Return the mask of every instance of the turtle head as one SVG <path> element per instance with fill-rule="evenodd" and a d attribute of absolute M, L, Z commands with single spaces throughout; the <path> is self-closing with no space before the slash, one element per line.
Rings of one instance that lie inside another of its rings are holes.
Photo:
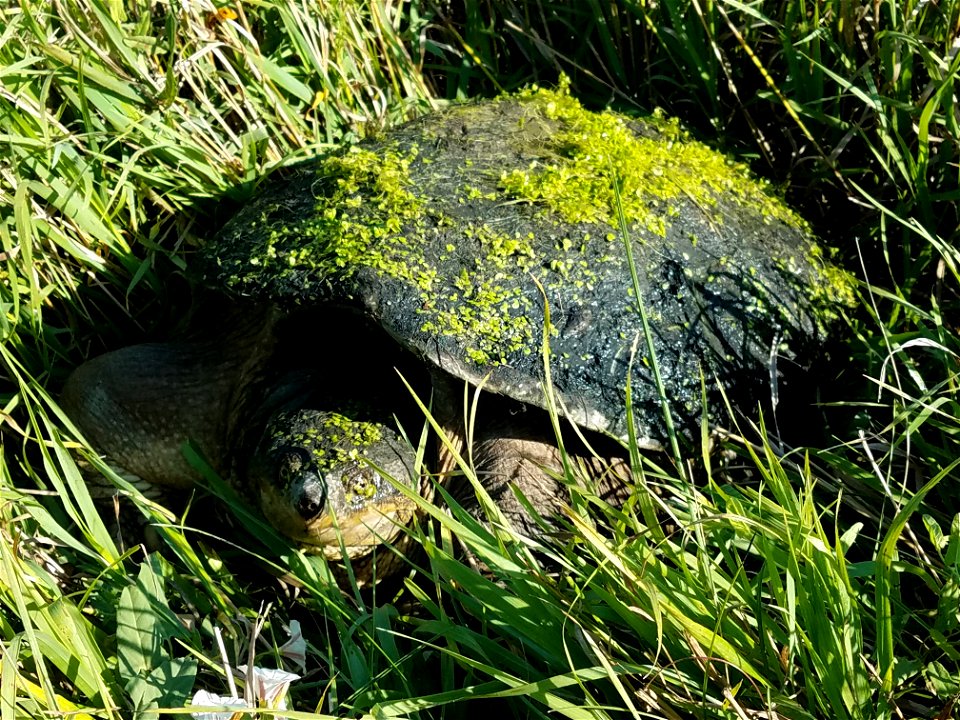
<path fill-rule="evenodd" d="M 335 412 L 302 409 L 278 414 L 272 418 L 250 463 L 247 478 L 265 516 L 276 528 L 297 542 L 320 547 L 328 558 L 340 558 L 342 546 L 350 557 L 362 556 L 381 543 L 393 539 L 412 516 L 415 506 L 388 478 L 415 486 L 413 453 L 391 428 L 383 423 L 363 421 Z"/>

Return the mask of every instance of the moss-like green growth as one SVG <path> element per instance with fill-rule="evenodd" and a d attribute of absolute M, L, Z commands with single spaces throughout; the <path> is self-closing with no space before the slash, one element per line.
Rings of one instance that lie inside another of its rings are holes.
<path fill-rule="evenodd" d="M 764 217 L 801 229 L 805 224 L 741 166 L 685 136 L 675 121 L 657 120 L 654 136 L 644 136 L 626 116 L 585 111 L 563 82 L 558 90 L 533 88 L 499 101 L 529 107 L 549 128 L 528 132 L 522 127 L 504 127 L 506 143 L 522 141 L 517 154 L 538 157 L 529 166 L 491 175 L 482 158 L 467 158 L 455 176 L 445 176 L 451 169 L 431 168 L 432 158 L 423 157 L 418 144 L 385 143 L 375 151 L 358 147 L 318 161 L 309 190 L 314 203 L 309 212 L 285 214 L 284 199 L 265 207 L 256 224 L 267 237 L 262 250 L 247 257 L 243 271 L 227 279 L 228 284 L 251 287 L 264 272 L 304 288 L 315 279 L 342 281 L 365 269 L 408 286 L 418 294 L 419 332 L 455 338 L 466 357 L 478 366 L 500 365 L 515 353 L 529 353 L 537 348 L 529 317 L 532 301 L 516 277 L 535 271 L 544 288 L 580 302 L 584 292 L 594 290 L 599 265 L 622 262 L 616 218 L 617 188 L 627 222 L 634 228 L 661 237 L 690 202 L 705 211 L 732 199 Z M 480 217 L 464 224 L 464 207 L 518 202 L 539 204 L 562 223 L 550 238 L 492 227 Z M 437 256 L 431 243 L 450 228 L 460 228 L 459 237 Z M 444 200 L 437 187 L 461 177 L 460 187 Z M 725 214 L 714 212 L 709 221 L 722 226 Z M 458 269 L 454 276 L 438 278 L 453 263 Z M 478 111 L 475 105 L 461 107 L 465 118 Z M 592 225 L 598 231 L 570 231 Z M 545 241 L 554 246 L 543 255 Z M 604 248 L 588 250 L 588 242 Z M 442 134 L 435 142 L 449 142 Z"/>
<path fill-rule="evenodd" d="M 275 424 L 271 440 L 276 444 L 287 444 L 304 448 L 311 454 L 318 468 L 323 472 L 348 463 L 359 461 L 365 454 L 365 450 L 383 439 L 383 429 L 378 423 L 355 420 L 339 413 L 306 410 L 297 412 Z"/>
<path fill-rule="evenodd" d="M 318 193 L 311 214 L 294 222 L 277 221 L 278 206 L 265 209 L 259 222 L 269 227 L 264 252 L 249 259 L 250 270 L 227 281 L 232 285 L 254 282 L 256 273 L 264 271 L 297 278 L 305 271 L 320 277 L 348 277 L 365 268 L 415 287 L 420 295 L 421 332 L 435 332 L 462 340 L 467 356 L 479 365 L 502 363 L 506 354 L 529 348 L 532 331 L 524 316 L 518 321 L 511 321 L 511 312 L 529 304 L 515 284 L 503 285 L 504 276 L 526 269 L 535 258 L 530 238 L 498 232 L 482 224 L 463 229 L 463 239 L 477 241 L 481 250 L 452 281 L 454 292 L 437 294 L 434 285 L 437 274 L 436 259 L 423 254 L 427 235 L 447 221 L 441 212 L 427 212 L 425 200 L 416 194 L 408 170 L 419 154 L 416 146 L 402 154 L 394 149 L 378 154 L 354 146 L 345 154 L 323 160 L 317 182 L 328 186 Z M 469 195 L 490 200 L 492 193 L 482 194 L 473 187 Z M 451 244 L 445 250 L 451 255 L 459 249 Z"/>
<path fill-rule="evenodd" d="M 856 304 L 856 293 L 857 281 L 851 273 L 838 266 L 831 263 L 825 256 L 825 252 L 819 244 L 811 243 L 808 254 L 808 260 L 817 270 L 820 282 L 813 284 L 811 290 L 815 300 L 823 307 L 823 310 L 831 320 L 836 317 L 836 310 L 841 307 L 850 308 Z"/>
<path fill-rule="evenodd" d="M 678 211 L 674 201 L 684 197 L 707 209 L 715 205 L 720 195 L 794 227 L 806 227 L 805 223 L 742 165 L 689 138 L 675 119 L 653 118 L 659 137 L 638 135 L 629 118 L 613 112 L 588 112 L 569 93 L 569 80 L 564 76 L 557 91 L 535 87 L 521 92 L 516 99 L 540 108 L 546 117 L 559 123 L 558 130 L 544 141 L 546 148 L 557 157 L 553 161 L 537 162 L 527 168 L 507 171 L 500 178 L 501 189 L 514 198 L 542 204 L 570 223 L 603 223 L 616 228 L 618 198 L 627 221 L 641 226 L 658 236 L 666 236 L 666 226 Z M 717 214 L 714 221 L 723 222 L 722 216 Z"/>
<path fill-rule="evenodd" d="M 497 232 L 485 225 L 476 226 L 470 225 L 463 230 L 464 240 L 478 242 L 480 251 L 472 262 L 466 263 L 459 274 L 452 279 L 453 291 L 444 296 L 424 296 L 420 312 L 427 317 L 420 327 L 420 331 L 464 339 L 466 356 L 478 365 L 497 364 L 503 362 L 506 355 L 518 352 L 529 353 L 534 350 L 533 329 L 526 314 L 531 304 L 520 285 L 512 281 L 513 273 L 527 271 L 536 259 L 530 236 L 519 237 Z M 450 254 L 457 249 L 451 244 L 446 249 Z M 441 262 L 449 259 L 441 256 Z"/>
<path fill-rule="evenodd" d="M 692 428 L 702 418 L 700 376 L 707 375 L 725 386 L 752 387 L 768 374 L 770 347 L 784 338 L 797 358 L 815 346 L 838 312 L 823 307 L 847 301 L 853 295 L 848 276 L 828 264 L 812 242 L 807 225 L 745 167 L 689 138 L 675 121 L 585 110 L 562 85 L 558 90 L 532 89 L 491 102 L 457 105 L 391 131 L 384 138 L 305 164 L 271 187 L 225 229 L 215 249 L 216 275 L 235 290 L 280 304 L 350 307 L 435 367 L 474 382 L 486 377 L 487 389 L 527 402 L 542 403 L 542 336 L 547 326 L 554 355 L 551 378 L 576 422 L 623 435 L 623 389 L 630 374 L 638 422 L 651 437 L 663 437 L 659 395 L 651 389 L 650 364 L 634 341 L 642 333 L 631 271 L 635 269 L 665 388 Z M 350 353 L 349 340 L 325 337 L 340 352 Z M 627 264 L 625 243 L 630 244 L 634 267 Z M 617 216 L 621 208 L 627 221 L 625 234 Z"/>
<path fill-rule="evenodd" d="M 275 222 L 276 206 L 264 211 L 261 222 L 269 225 L 265 250 L 261 256 L 252 258 L 249 263 L 276 271 L 305 269 L 327 276 L 352 272 L 363 267 L 369 267 L 393 277 L 413 283 L 429 291 L 435 272 L 424 263 L 411 263 L 407 240 L 401 230 L 419 222 L 422 216 L 423 202 L 410 190 L 409 165 L 416 156 L 416 148 L 402 156 L 395 152 L 376 153 L 354 146 L 344 155 L 325 158 L 317 182 L 327 186 L 326 191 L 317 194 L 312 212 L 305 218 L 293 218 L 294 222 Z"/>

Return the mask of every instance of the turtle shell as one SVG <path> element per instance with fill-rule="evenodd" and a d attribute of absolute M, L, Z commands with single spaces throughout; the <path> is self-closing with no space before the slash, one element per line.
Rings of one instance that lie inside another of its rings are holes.
<path fill-rule="evenodd" d="M 564 90 L 531 89 L 492 101 L 452 106 L 392 130 L 378 138 L 273 175 L 205 250 L 207 281 L 236 293 L 292 307 L 331 304 L 355 307 L 433 367 L 519 401 L 544 407 L 545 356 L 559 409 L 580 426 L 622 437 L 627 433 L 626 393 L 629 384 L 636 430 L 642 445 L 657 446 L 666 438 L 661 391 L 669 403 L 675 424 L 689 431 L 719 411 L 720 386 L 737 402 L 753 402 L 769 383 L 774 358 L 801 360 L 820 345 L 838 304 L 853 296 L 847 275 L 825 262 L 805 223 L 743 166 L 689 138 L 675 123 L 657 116 L 641 120 L 615 113 L 586 111 Z"/>

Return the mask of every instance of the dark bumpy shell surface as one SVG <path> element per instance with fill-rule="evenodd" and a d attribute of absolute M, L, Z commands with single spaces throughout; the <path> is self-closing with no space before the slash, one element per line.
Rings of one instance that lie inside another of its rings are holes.
<path fill-rule="evenodd" d="M 286 306 L 351 305 L 377 322 L 397 341 L 442 370 L 518 400 L 543 406 L 543 339 L 548 327 L 552 383 L 565 414 L 583 426 L 618 436 L 626 435 L 625 392 L 630 381 L 638 435 L 653 446 L 666 437 L 649 348 L 653 350 L 676 424 L 690 431 L 702 419 L 701 376 L 708 383 L 708 414 L 717 411 L 717 381 L 738 401 L 750 402 L 768 386 L 772 357 L 800 359 L 818 346 L 835 307 L 851 293 L 845 274 L 825 264 L 801 221 L 741 166 L 687 138 L 674 123 L 658 118 L 641 121 L 613 113 L 588 113 L 563 91 L 531 90 L 501 100 L 451 107 L 391 131 L 382 138 L 296 167 L 265 183 L 259 195 L 229 222 L 207 252 L 206 279 L 233 292 Z M 349 341 L 325 337 L 332 352 L 349 353 Z M 638 300 L 642 300 L 651 335 L 645 337 Z M 636 296 L 629 255 L 641 297 Z"/>

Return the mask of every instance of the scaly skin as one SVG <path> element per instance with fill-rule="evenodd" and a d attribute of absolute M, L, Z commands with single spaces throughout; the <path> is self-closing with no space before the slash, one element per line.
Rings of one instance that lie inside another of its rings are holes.
<path fill-rule="evenodd" d="M 189 488 L 198 478 L 198 472 L 186 462 L 181 450 L 188 440 L 197 444 L 213 467 L 224 473 L 231 472 L 232 451 L 241 441 L 245 427 L 237 420 L 244 415 L 237 410 L 253 395 L 273 347 L 273 322 L 269 313 L 262 313 L 209 340 L 142 344 L 119 349 L 88 361 L 72 372 L 62 392 L 61 404 L 93 446 L 120 468 L 150 483 L 173 488 Z"/>
<path fill-rule="evenodd" d="M 212 467 L 281 532 L 297 542 L 320 549 L 329 558 L 340 558 L 344 549 L 351 558 L 365 555 L 378 545 L 394 539 L 413 514 L 413 504 L 384 477 L 414 484 L 414 453 L 395 433 L 392 411 L 360 401 L 345 404 L 342 397 L 316 391 L 312 377 L 277 370 L 270 364 L 278 343 L 278 312 L 270 308 L 243 308 L 231 314 L 226 328 L 207 329 L 192 340 L 135 345 L 99 356 L 76 369 L 63 388 L 62 405 L 81 431 L 119 472 L 161 488 L 189 489 L 200 475 L 186 460 L 181 449 L 188 441 L 198 447 Z M 324 408 L 296 407 L 297 402 L 320 403 Z"/>
<path fill-rule="evenodd" d="M 546 382 L 566 418 L 583 429 L 623 439 L 633 427 L 639 447 L 655 450 L 676 433 L 695 438 L 703 421 L 724 418 L 727 406 L 754 408 L 793 376 L 803 382 L 842 306 L 853 294 L 850 278 L 827 262 L 805 223 L 741 166 L 689 138 L 675 122 L 588 111 L 566 92 L 532 89 L 491 102 L 457 105 L 393 130 L 384 137 L 288 168 L 266 183 L 200 254 L 198 265 L 208 283 L 229 294 L 251 298 L 267 321 L 244 319 L 226 340 L 141 346 L 119 351 L 81 367 L 67 385 L 63 402 L 86 435 L 119 466 L 152 482 L 188 485 L 193 475 L 178 451 L 187 438 L 198 443 L 219 471 L 293 539 L 360 554 L 410 516 L 408 507 L 373 467 L 410 476 L 413 462 L 392 434 L 392 413 L 410 397 L 380 391 L 396 377 L 392 364 L 407 356 L 407 369 L 431 377 L 434 417 L 450 438 L 429 468 L 442 480 L 456 476 L 458 456 L 472 458 L 481 483 L 510 518 L 532 534 L 538 531 L 512 493 L 516 487 L 546 516 L 561 510 L 566 490 L 555 477 L 562 462 L 545 412 Z M 602 497 L 618 498 L 629 490 L 625 465 L 616 447 L 603 459 L 581 458 Z M 463 384 L 484 388 L 478 425 L 464 419 Z M 284 346 L 283 328 L 294 330 Z"/>

